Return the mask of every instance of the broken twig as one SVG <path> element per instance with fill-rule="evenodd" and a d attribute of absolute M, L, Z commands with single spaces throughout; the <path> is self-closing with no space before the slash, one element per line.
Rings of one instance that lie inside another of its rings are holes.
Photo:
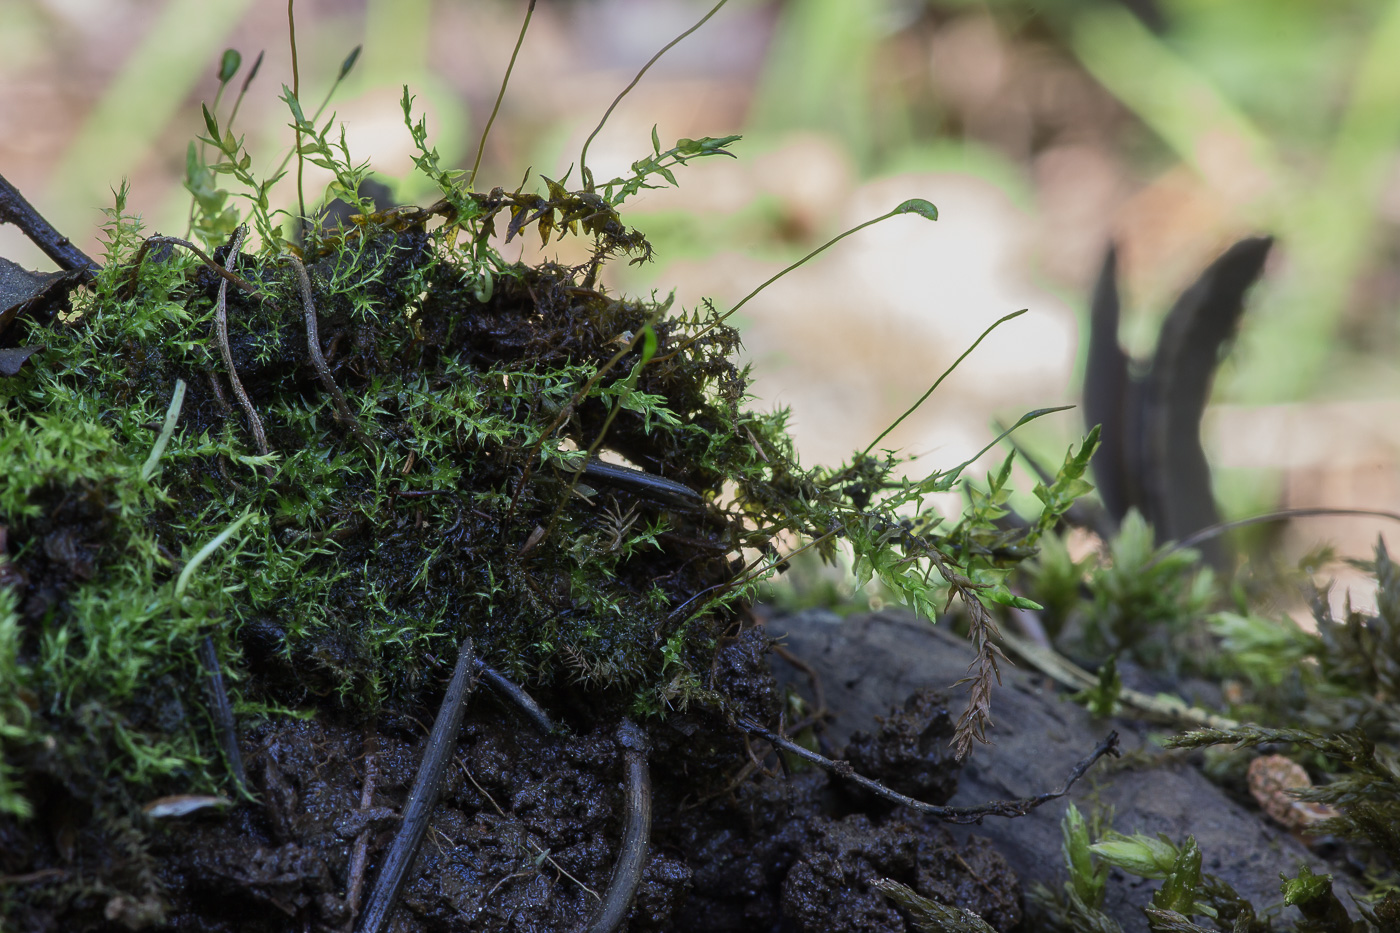
<path fill-rule="evenodd" d="M 468 638 L 462 642 L 453 674 L 427 742 L 420 766 L 403 811 L 401 825 L 385 857 L 382 868 L 367 900 L 359 929 L 360 933 L 378 933 L 385 928 L 408 870 L 415 858 L 428 824 L 448 764 L 451 760 L 468 698 L 475 685 L 473 642 Z"/>
<path fill-rule="evenodd" d="M 353 844 L 346 898 L 347 915 L 346 928 L 353 929 L 354 920 L 358 914 L 365 871 L 367 863 L 368 845 L 371 829 L 367 826 L 356 837 Z M 365 774 L 360 801 L 360 810 L 367 810 L 373 805 L 373 793 L 378 771 L 377 764 L 377 756 L 371 751 L 365 757 Z M 374 748 L 374 737 L 372 733 L 366 743 Z"/>
<path fill-rule="evenodd" d="M 889 801 L 935 817 L 949 823 L 961 824 L 980 823 L 986 816 L 1021 817 L 1041 805 L 1065 795 L 1073 784 L 1104 754 L 1119 756 L 1118 733 L 1114 731 L 1098 744 L 1090 754 L 1078 762 L 1059 790 L 1011 800 L 990 802 L 976 807 L 952 807 L 929 804 L 896 792 L 873 780 L 855 772 L 849 762 L 833 760 L 805 748 L 777 734 L 746 717 L 737 717 L 736 722 L 739 727 L 766 740 L 775 746 L 844 779 L 848 780 Z"/>
<path fill-rule="evenodd" d="M 651 817 L 651 790 L 647 759 L 648 743 L 645 734 L 631 720 L 624 719 L 617 728 L 616 739 L 622 747 L 626 776 L 626 811 L 623 837 L 619 853 L 603 902 L 587 929 L 587 933 L 612 933 L 621 928 L 631 907 L 647 858 Z"/>

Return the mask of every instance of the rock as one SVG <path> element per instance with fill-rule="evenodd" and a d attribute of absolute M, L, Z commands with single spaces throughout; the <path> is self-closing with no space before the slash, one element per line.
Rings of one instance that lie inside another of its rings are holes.
<path fill-rule="evenodd" d="M 1204 856 L 1203 869 L 1224 879 L 1261 910 L 1280 902 L 1279 873 L 1294 874 L 1301 862 L 1320 874 L 1329 867 L 1289 835 L 1271 826 L 1261 814 L 1243 809 L 1187 763 L 1163 754 L 1147 741 L 1147 730 L 1127 720 L 1098 720 L 1063 696 L 1051 681 L 1026 668 L 1006 664 L 992 702 L 992 746 L 977 746 L 963 768 L 951 805 L 972 805 L 1057 789 L 1072 767 L 1112 729 L 1118 730 L 1125 753 L 1144 752 L 1155 764 L 1125 767 L 1101 760 L 1069 794 L 1015 820 L 990 817 L 978 826 L 949 828 L 960 842 L 975 834 L 994 842 L 1028 890 L 1037 882 L 1058 890 L 1064 879 L 1060 821 L 1071 799 L 1087 815 L 1098 806 L 1113 807 L 1112 827 L 1122 832 L 1162 833 L 1177 842 L 1194 835 Z M 842 618 L 828 611 L 810 611 L 767 621 L 767 632 L 821 676 L 827 704 L 834 714 L 826 735 L 834 747 L 844 746 L 856 730 L 870 731 L 876 716 L 887 716 L 918 689 L 948 689 L 965 675 L 973 656 L 969 644 L 954 634 L 903 611 L 885 611 Z M 1157 884 L 1113 870 L 1104 907 L 1129 933 L 1148 929 L 1141 907 L 1148 905 Z M 807 676 L 775 657 L 777 678 L 808 694 Z M 1356 890 L 1342 878 L 1335 878 L 1339 895 Z M 955 711 L 962 704 L 961 688 L 953 691 Z"/>

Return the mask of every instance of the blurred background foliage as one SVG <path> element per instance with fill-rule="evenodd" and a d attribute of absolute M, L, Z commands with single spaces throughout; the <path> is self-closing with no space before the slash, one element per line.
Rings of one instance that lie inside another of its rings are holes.
<path fill-rule="evenodd" d="M 619 108 L 589 154 L 596 176 L 608 178 L 648 152 L 653 123 L 662 140 L 741 133 L 740 158 L 686 167 L 678 188 L 644 193 L 627 215 L 658 246 L 656 264 L 614 272 L 613 287 L 676 292 L 680 304 L 727 303 L 836 232 L 915 196 L 939 205 L 939 224 L 888 223 L 864 232 L 764 293 L 740 315 L 762 405 L 791 405 L 794 434 L 806 462 L 839 463 L 886 427 L 992 320 L 1023 306 L 1032 312 L 995 334 L 888 443 L 945 465 L 964 460 L 1027 409 L 1077 401 L 1088 293 L 1110 239 L 1119 243 L 1127 346 L 1144 357 L 1175 294 L 1236 237 L 1272 232 L 1280 242 L 1219 379 L 1203 433 L 1226 518 L 1283 506 L 1400 507 L 1400 1 L 1373 0 L 732 0 L 716 18 L 663 59 Z M 123 177 L 150 230 L 184 233 L 189 199 L 182 186 L 186 142 L 203 130 L 199 104 L 213 101 L 220 53 L 231 46 L 249 63 L 267 52 L 236 123 L 264 175 L 281 161 L 292 141 L 278 93 L 291 79 L 285 5 L 271 0 L 0 0 L 0 170 L 91 254 L 102 209 Z M 333 102 L 356 159 L 369 159 L 402 202 L 432 199 L 413 173 L 398 98 L 408 84 L 445 164 L 469 167 L 526 8 L 525 0 L 306 0 L 295 5 L 303 100 L 319 100 L 354 45 L 365 51 Z M 706 12 L 708 0 L 541 0 L 487 148 L 477 187 L 517 186 L 527 166 L 558 179 L 611 99 L 654 52 Z M 1344 554 L 1368 555 L 1381 525 L 1310 520 L 1282 536 L 1294 555 L 1327 538 Z M 1085 429 L 1072 412 L 1027 427 L 1021 441 L 1049 464 Z M 0 254 L 37 269 L 48 263 L 11 228 L 0 226 Z M 566 262 L 584 255 L 574 240 L 547 248 Z M 291 204 L 295 185 L 282 184 L 279 204 Z"/>

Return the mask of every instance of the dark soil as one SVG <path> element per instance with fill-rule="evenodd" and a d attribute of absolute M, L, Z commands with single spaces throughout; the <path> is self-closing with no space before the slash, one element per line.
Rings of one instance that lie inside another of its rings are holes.
<path fill-rule="evenodd" d="M 1001 931 L 1021 922 L 1021 886 L 1005 860 L 984 839 L 957 840 L 931 820 L 848 794 L 815 769 L 784 773 L 771 756 L 762 772 L 750 767 L 743 738 L 719 717 L 694 709 L 648 724 L 655 814 L 649 857 L 626 929 L 633 931 L 905 931 L 911 927 L 871 882 L 889 877 L 942 902 L 974 910 Z M 426 743 L 416 718 L 384 716 L 370 729 L 323 719 L 248 730 L 241 744 L 256 802 L 154 822 L 153 845 L 131 867 L 155 874 L 167 903 L 104 890 L 64 899 L 69 907 L 57 916 L 32 908 L 12 917 L 15 930 L 291 931 L 350 928 L 352 888 L 368 893 Z M 581 929 L 607 885 L 617 851 L 623 794 L 621 753 L 608 723 L 545 736 L 482 688 L 477 688 L 426 839 L 401 895 L 394 931 L 560 931 Z M 850 755 L 873 774 L 937 803 L 956 789 L 956 769 L 943 759 L 949 720 L 940 695 L 920 690 L 870 734 L 853 736 Z M 719 652 L 716 681 L 746 714 L 775 720 L 779 696 L 764 654 L 769 641 L 761 629 L 750 629 Z M 88 838 L 70 822 L 11 824 L 0 843 L 6 853 L 43 852 L 44 858 L 22 860 L 58 884 L 93 857 L 120 861 L 122 852 L 87 850 Z M 359 879 L 351 870 L 357 839 L 367 847 L 368 863 Z"/>

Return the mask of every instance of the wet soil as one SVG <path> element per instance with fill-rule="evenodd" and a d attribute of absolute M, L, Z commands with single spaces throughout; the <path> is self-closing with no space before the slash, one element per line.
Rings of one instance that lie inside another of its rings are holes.
<path fill-rule="evenodd" d="M 939 901 L 974 910 L 1000 931 L 1013 930 L 1021 920 L 1021 887 L 1007 861 L 983 838 L 957 840 L 937 822 L 852 795 L 816 770 L 787 769 L 712 713 L 694 708 L 648 724 L 655 815 L 648 861 L 625 929 L 632 931 L 904 931 L 913 928 L 871 882 L 889 877 Z M 12 918 L 16 930 L 302 931 L 352 929 L 352 900 L 362 902 L 392 836 L 424 748 L 426 710 L 358 725 L 326 718 L 247 729 L 240 738 L 254 800 L 150 824 L 150 846 L 138 855 L 157 898 L 97 889 L 52 915 L 32 908 Z M 609 881 L 622 823 L 623 763 L 611 723 L 575 724 L 565 735 L 545 735 L 481 687 L 474 696 L 429 831 L 403 890 L 390 927 L 399 933 L 493 930 L 566 931 L 584 927 Z M 941 695 L 923 689 L 851 741 L 850 756 L 873 774 L 939 802 L 956 790 L 957 769 L 942 757 L 950 721 Z M 776 722 L 780 697 L 768 663 L 769 636 L 757 627 L 730 641 L 717 655 L 715 679 L 742 713 Z M 53 826 L 33 824 L 4 843 L 46 853 L 37 869 L 65 878 L 98 852 L 54 845 Z M 354 870 L 356 845 L 367 853 L 363 870 Z"/>

